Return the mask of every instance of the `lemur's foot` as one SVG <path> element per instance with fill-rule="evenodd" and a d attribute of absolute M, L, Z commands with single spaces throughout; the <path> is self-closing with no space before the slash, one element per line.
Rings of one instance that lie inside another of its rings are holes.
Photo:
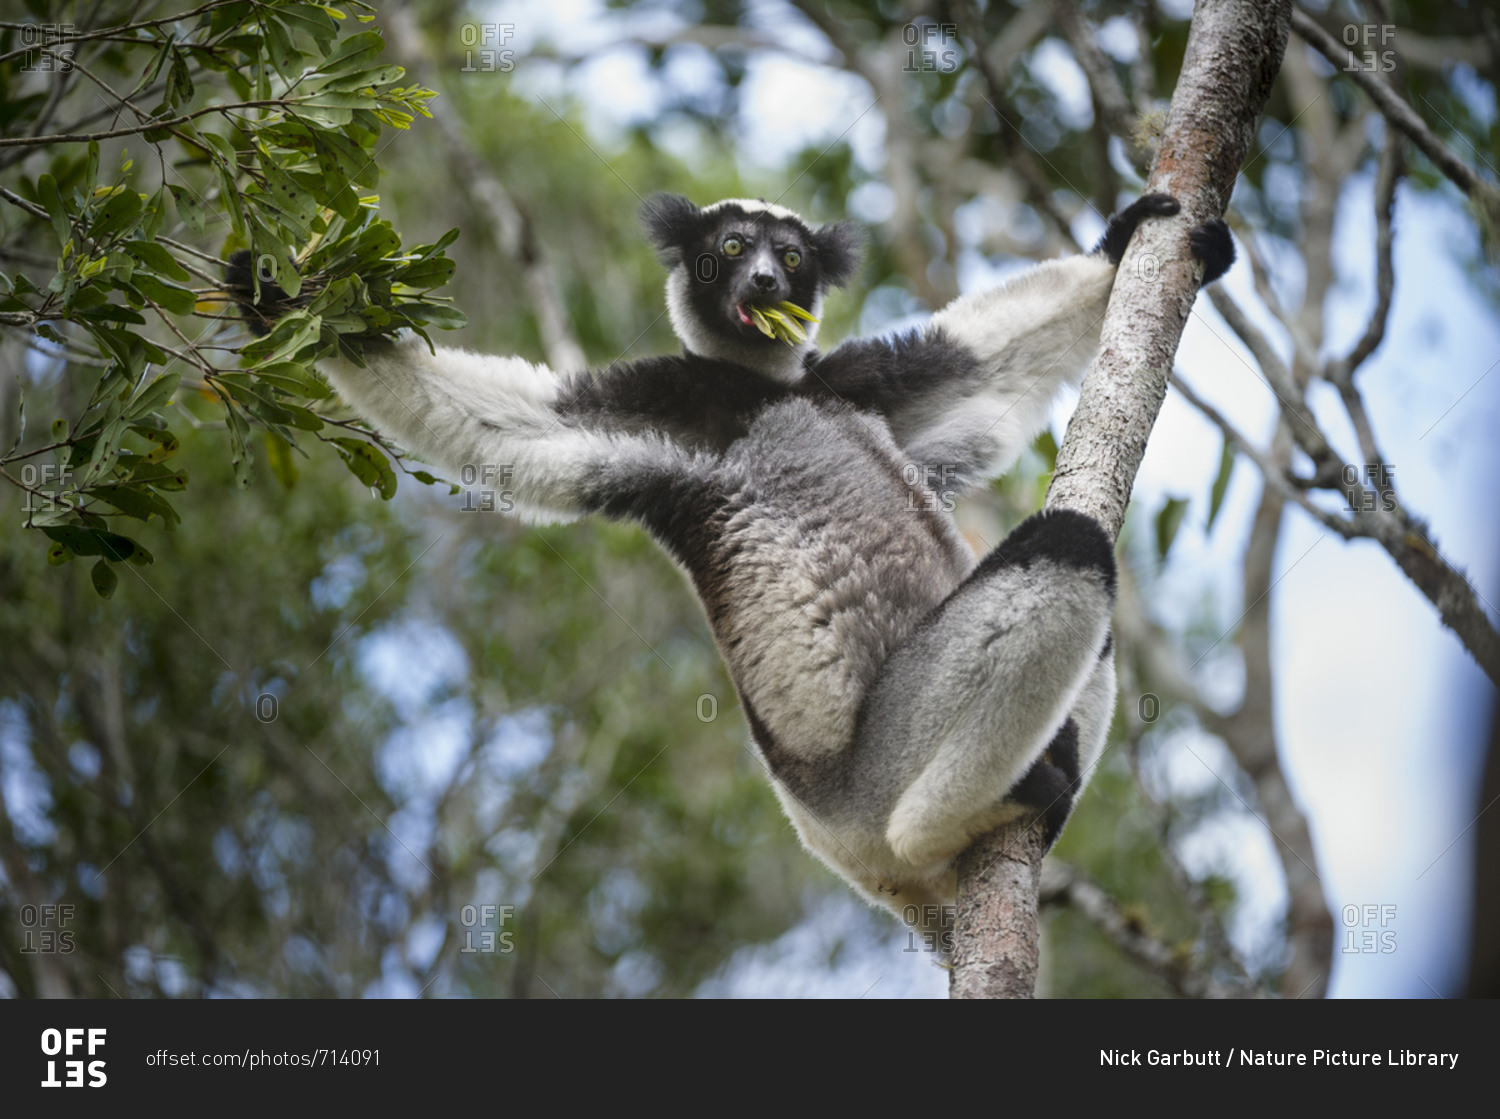
<path fill-rule="evenodd" d="M 1190 247 L 1194 257 L 1204 265 L 1205 270 L 1203 280 L 1204 285 L 1214 282 L 1228 270 L 1236 258 L 1236 252 L 1229 228 L 1223 218 L 1214 218 L 1193 229 L 1190 234 Z"/>
<path fill-rule="evenodd" d="M 1045 843 L 1049 849 L 1054 844 L 1071 813 L 1080 783 L 1077 723 L 1069 717 L 1043 753 L 1010 791 L 1006 799 L 1036 810 L 1043 822 Z"/>

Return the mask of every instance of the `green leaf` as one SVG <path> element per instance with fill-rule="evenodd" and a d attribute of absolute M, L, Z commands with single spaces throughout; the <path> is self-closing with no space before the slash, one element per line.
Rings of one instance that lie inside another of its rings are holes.
<path fill-rule="evenodd" d="M 270 334 L 243 347 L 241 353 L 244 358 L 269 364 L 291 360 L 302 350 L 318 341 L 321 324 L 321 318 L 303 311 L 294 311 L 284 316 L 276 322 Z"/>
<path fill-rule="evenodd" d="M 378 183 L 378 168 L 371 157 L 357 145 L 339 133 L 315 132 L 309 134 L 312 140 L 316 157 L 323 175 L 330 180 L 329 189 L 333 189 L 334 182 L 345 183 L 352 181 L 372 188 Z"/>
<path fill-rule="evenodd" d="M 396 65 L 388 65 L 343 74 L 326 82 L 322 88 L 328 90 L 343 91 L 369 88 L 385 85 L 400 79 L 405 73 L 403 67 Z M 326 71 L 330 69 L 325 65 L 322 69 Z"/>
<path fill-rule="evenodd" d="M 95 497 L 131 517 L 147 522 L 153 516 L 159 516 L 166 527 L 174 528 L 181 522 L 178 513 L 167 501 L 151 491 L 145 484 L 124 483 L 98 487 L 90 491 L 90 496 Z"/>
<path fill-rule="evenodd" d="M 45 526 L 41 529 L 49 538 L 64 546 L 76 556 L 101 556 L 113 562 L 128 561 L 141 567 L 154 561 L 150 552 L 128 537 L 99 529 L 76 525 L 60 525 L 56 526 Z"/>
<path fill-rule="evenodd" d="M 320 7 L 310 4 L 295 4 L 276 9 L 275 15 L 293 29 L 299 30 L 312 36 L 320 46 L 324 46 L 335 38 L 338 30 L 337 25 Z"/>
<path fill-rule="evenodd" d="M 118 585 L 118 577 L 106 559 L 99 559 L 91 570 L 91 578 L 93 586 L 100 597 L 107 599 L 112 597 Z"/>
<path fill-rule="evenodd" d="M 350 437 L 339 437 L 331 440 L 350 470 L 362 483 L 377 490 L 382 500 L 390 500 L 397 490 L 397 478 L 385 454 L 370 443 Z"/>
<path fill-rule="evenodd" d="M 135 240 L 126 243 L 123 247 L 128 253 L 155 271 L 181 282 L 190 282 L 191 276 L 166 248 L 154 242 Z"/>
<path fill-rule="evenodd" d="M 292 489 L 298 479 L 298 473 L 289 444 L 274 432 L 268 431 L 264 434 L 268 464 L 273 474 L 283 487 L 288 490 Z"/>
<path fill-rule="evenodd" d="M 207 214 L 190 189 L 174 184 L 170 186 L 179 217 L 196 234 L 202 234 L 205 229 Z"/>
<path fill-rule="evenodd" d="M 467 318 L 462 312 L 451 306 L 444 304 L 410 303 L 400 303 L 394 309 L 417 323 L 429 323 L 443 329 L 453 330 L 460 329 L 467 325 Z"/>
<path fill-rule="evenodd" d="M 194 87 L 187 65 L 182 53 L 174 48 L 171 52 L 171 63 L 164 93 L 164 101 L 173 105 L 179 106 L 192 99 Z"/>
<path fill-rule="evenodd" d="M 1183 520 L 1188 504 L 1187 499 L 1169 498 L 1158 513 L 1155 519 L 1156 538 L 1159 556 L 1164 562 Z"/>
<path fill-rule="evenodd" d="M 369 66 L 384 49 L 385 44 L 381 35 L 374 31 L 363 31 L 344 37 L 319 66 L 319 72 L 331 75 L 349 74 Z"/>
<path fill-rule="evenodd" d="M 252 479 L 253 457 L 249 445 L 249 425 L 234 406 L 226 403 L 226 419 L 231 443 L 232 455 L 231 461 L 234 471 L 237 484 L 243 487 L 248 487 Z"/>
<path fill-rule="evenodd" d="M 1211 530 L 1219 511 L 1232 476 L 1235 456 L 1233 447 L 1229 439 L 1225 437 L 1222 448 L 1219 469 L 1212 487 L 1209 513 L 1207 520 L 1206 531 Z"/>
<path fill-rule="evenodd" d="M 280 75 L 289 83 L 301 75 L 304 69 L 303 55 L 295 48 L 285 27 L 272 18 L 265 21 L 265 41 L 272 64 Z"/>
<path fill-rule="evenodd" d="M 145 296 L 166 309 L 175 313 L 184 315 L 189 314 L 195 309 L 197 298 L 191 290 L 167 283 L 151 275 L 138 273 L 133 278 L 133 285 Z"/>
<path fill-rule="evenodd" d="M 274 281 L 290 296 L 298 295 L 301 287 L 301 277 L 295 266 L 293 252 L 266 223 L 257 216 L 251 216 L 250 222 L 255 254 L 258 260 L 263 257 L 269 257 L 273 270 Z"/>
<path fill-rule="evenodd" d="M 459 228 L 455 227 L 448 230 L 437 242 L 416 246 L 411 251 L 418 261 L 430 259 L 440 253 L 457 239 L 460 234 Z"/>
<path fill-rule="evenodd" d="M 91 139 L 88 144 L 85 168 L 81 184 L 81 188 L 86 196 L 92 193 L 97 183 L 99 163 L 99 147 L 97 141 Z"/>
<path fill-rule="evenodd" d="M 132 399 L 125 413 L 127 418 L 134 419 L 147 415 L 166 405 L 170 400 L 180 380 L 180 374 L 172 373 L 159 376 Z"/>
<path fill-rule="evenodd" d="M 216 169 L 220 182 L 222 199 L 228 211 L 233 231 L 243 239 L 246 235 L 245 215 L 234 173 L 222 164 L 216 164 Z"/>
<path fill-rule="evenodd" d="M 330 390 L 303 365 L 291 362 L 274 362 L 269 364 L 254 367 L 246 371 L 257 380 L 294 394 L 312 399 L 324 399 L 331 395 Z"/>
<path fill-rule="evenodd" d="M 143 210 L 142 196 L 126 187 L 111 195 L 99 210 L 88 230 L 88 234 L 97 242 L 103 242 L 135 226 Z"/>
<path fill-rule="evenodd" d="M 266 198 L 280 210 L 296 219 L 299 226 L 304 226 L 316 216 L 321 208 L 316 200 L 278 166 L 275 158 L 262 147 L 259 163 L 266 180 L 265 193 L 261 196 Z"/>
<path fill-rule="evenodd" d="M 161 70 L 169 55 L 172 45 L 172 39 L 167 39 L 161 46 L 143 72 L 142 77 L 132 93 L 148 88 L 155 82 Z"/>
<path fill-rule="evenodd" d="M 141 231 L 148 240 L 155 237 L 163 222 L 165 215 L 164 190 L 161 186 L 157 190 L 145 204 L 145 219 L 141 225 Z"/>
<path fill-rule="evenodd" d="M 61 249 L 66 250 L 72 239 L 71 222 L 54 178 L 48 174 L 42 174 L 37 181 L 37 193 L 50 218 Z"/>

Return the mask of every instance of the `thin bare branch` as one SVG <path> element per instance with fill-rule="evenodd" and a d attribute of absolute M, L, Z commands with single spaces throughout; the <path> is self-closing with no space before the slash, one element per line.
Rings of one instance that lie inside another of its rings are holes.
<path fill-rule="evenodd" d="M 1472 195 L 1487 186 L 1476 172 L 1453 153 L 1428 127 L 1416 112 L 1378 74 L 1359 68 L 1347 70 L 1349 51 L 1304 12 L 1297 8 L 1292 15 L 1292 27 L 1303 39 L 1361 87 L 1387 119 L 1408 136 L 1442 173 L 1467 194 Z"/>
<path fill-rule="evenodd" d="M 1242 986 L 1231 986 L 1220 981 L 1189 952 L 1168 945 L 1151 932 L 1144 920 L 1127 912 L 1112 896 L 1073 867 L 1051 859 L 1043 868 L 1040 886 L 1040 900 L 1043 905 L 1069 905 L 1092 923 L 1124 954 L 1160 980 L 1176 994 L 1189 998 L 1224 998 L 1241 997 L 1253 993 Z"/>

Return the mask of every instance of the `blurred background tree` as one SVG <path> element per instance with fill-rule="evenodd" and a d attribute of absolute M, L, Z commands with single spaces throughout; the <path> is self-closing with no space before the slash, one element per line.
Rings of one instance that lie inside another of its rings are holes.
<path fill-rule="evenodd" d="M 0 546 L 0 981 L 18 995 L 419 995 L 943 994 L 947 979 L 903 926 L 865 908 L 799 848 L 766 783 L 696 602 L 675 569 L 637 530 L 599 522 L 532 529 L 500 516 L 484 479 L 458 493 L 407 484 L 386 504 L 328 455 L 299 461 L 296 477 L 258 456 L 249 488 L 237 487 L 221 430 L 188 399 L 176 458 L 195 480 L 176 500 L 182 524 L 143 531 L 155 565 L 122 568 L 113 599 L 99 599 L 82 564 L 51 567 L 16 510 Z M 435 241 L 452 226 L 463 345 L 578 368 L 675 348 L 660 294 L 663 276 L 634 219 L 648 191 L 777 198 L 816 221 L 852 214 L 872 228 L 871 258 L 858 284 L 829 303 L 825 338 L 894 328 L 1026 262 L 1086 246 L 1138 182 L 1186 41 L 1184 4 L 666 3 L 567 6 L 382 3 L 375 14 L 388 60 L 437 93 L 433 114 L 378 147 L 380 209 L 408 243 Z M 1356 400 L 1329 439 L 1347 463 L 1367 462 L 1353 375 L 1328 368 L 1386 308 L 1371 265 L 1360 279 L 1356 329 L 1325 329 L 1322 310 L 1351 272 L 1336 266 L 1333 222 L 1341 199 L 1427 196 L 1462 215 L 1463 200 L 1419 150 L 1397 153 L 1365 93 L 1296 37 L 1230 215 L 1242 242 L 1242 283 L 1199 309 L 1214 357 L 1185 345 L 1181 380 L 1212 412 L 1193 474 L 1140 490 L 1127 534 L 1118 631 L 1122 688 L 1114 741 L 1048 867 L 1042 993 L 1060 996 L 1322 993 L 1336 952 L 1327 871 L 1286 767 L 1272 592 L 1305 552 L 1282 535 L 1339 518 L 1363 488 L 1325 477 L 1281 408 L 1320 424 Z M 1395 24 L 1393 83 L 1488 182 L 1495 160 L 1496 29 L 1482 10 L 1412 3 L 1314 13 L 1325 26 Z M 0 446 L 11 447 L 22 393 L 33 447 L 99 374 L 12 326 L 4 335 Z M 0 107 L 43 96 L 62 121 L 98 108 L 90 83 L 23 68 L 26 26 L 108 27 L 123 18 L 105 3 L 38 3 L 0 39 Z M 960 524 L 980 551 L 1041 503 L 1060 425 L 1003 482 L 963 503 Z M 2 201 L 6 275 L 46 271 L 58 249 L 46 221 Z M 68 951 L 36 949 L 46 904 L 70 905 Z M 20 198 L 59 152 L 14 161 L 0 178 Z M 1458 247 L 1472 293 L 1488 301 L 1494 274 L 1480 253 Z M 1218 379 L 1245 374 L 1255 399 L 1212 402 Z M 75 61 L 91 69 L 110 62 L 106 38 L 76 43 Z M 1250 833 L 1267 858 L 1217 853 L 1224 836 Z M 131 4 L 129 19 L 168 17 L 188 4 Z M 1183 563 L 1234 572 L 1227 579 L 1184 581 Z"/>

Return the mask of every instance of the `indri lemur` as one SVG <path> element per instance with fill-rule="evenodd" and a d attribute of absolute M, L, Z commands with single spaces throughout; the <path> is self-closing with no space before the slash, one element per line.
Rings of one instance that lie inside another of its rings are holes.
<path fill-rule="evenodd" d="M 644 208 L 645 226 L 668 267 L 667 304 L 683 353 L 614 364 L 598 374 L 561 373 L 529 361 L 428 346 L 418 338 L 367 346 L 362 360 L 325 361 L 323 369 L 342 397 L 387 435 L 451 472 L 470 464 L 509 465 L 518 513 L 538 521 L 596 513 L 641 524 L 686 571 L 703 604 L 777 794 L 807 847 L 867 896 L 896 908 L 953 898 L 953 859 L 975 836 L 1019 815 L 1043 817 L 1049 842 L 1055 839 L 1105 741 L 1116 694 L 1109 618 L 1116 584 L 1112 540 L 1096 521 L 1073 511 L 1035 514 L 977 563 L 933 489 L 956 490 L 997 477 L 1041 430 L 1060 386 L 1077 383 L 1094 355 L 1116 267 L 1139 220 L 1178 211 L 1170 196 L 1145 196 L 1114 217 L 1093 253 L 1042 263 L 997 288 L 957 299 L 913 332 L 816 350 L 816 321 L 800 343 L 758 329 L 756 310 L 791 303 L 817 317 L 828 288 L 846 283 L 859 263 L 861 236 L 849 222 L 812 227 L 785 207 L 731 199 L 700 209 L 681 196 L 655 195 Z M 1233 262 L 1233 244 L 1222 221 L 1195 230 L 1190 243 L 1211 282 Z"/>

